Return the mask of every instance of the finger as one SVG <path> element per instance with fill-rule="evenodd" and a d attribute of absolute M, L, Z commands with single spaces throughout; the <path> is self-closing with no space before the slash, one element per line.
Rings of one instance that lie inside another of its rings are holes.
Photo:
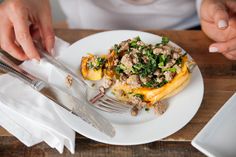
<path fill-rule="evenodd" d="M 233 57 L 234 57 L 235 60 L 236 58 L 236 50 L 234 50 L 227 53 L 229 54 Z"/>
<path fill-rule="evenodd" d="M 236 50 L 234 50 L 229 52 L 223 53 L 222 53 L 225 57 L 231 60 L 236 60 Z"/>
<path fill-rule="evenodd" d="M 221 52 L 218 51 L 218 48 L 211 46 L 209 49 L 210 52 L 213 53 L 217 53 L 217 52 L 221 53 L 227 58 L 231 60 L 236 60 L 236 49 L 231 51 L 227 51 Z"/>
<path fill-rule="evenodd" d="M 229 0 L 225 2 L 227 6 L 232 12 L 236 12 L 236 1 L 234 0 Z"/>
<path fill-rule="evenodd" d="M 52 50 L 54 46 L 55 38 L 54 32 L 53 30 L 52 19 L 50 9 L 49 7 L 44 13 L 44 15 L 42 15 L 39 17 L 40 23 L 40 30 L 42 34 L 43 43 L 45 44 L 45 48 L 46 48 L 48 52 L 52 54 Z"/>
<path fill-rule="evenodd" d="M 30 33 L 32 37 L 33 40 L 40 41 L 41 43 L 41 38 L 38 26 L 34 25 L 31 25 L 30 28 Z"/>
<path fill-rule="evenodd" d="M 236 60 L 236 38 L 233 39 L 226 42 L 215 43 L 210 46 L 209 51 L 212 52 L 218 52 L 222 53 L 225 57 L 231 60 Z"/>
<path fill-rule="evenodd" d="M 11 16 L 14 29 L 17 42 L 19 43 L 26 54 L 30 59 L 34 59 L 32 58 L 39 60 L 40 58 L 40 57 L 33 43 L 29 30 L 28 20 L 27 17 L 27 13 L 23 12 L 25 11 L 20 11 L 16 10 L 16 13 Z"/>
<path fill-rule="evenodd" d="M 209 50 L 211 52 L 227 52 L 231 51 L 236 50 L 236 38 L 234 38 L 225 42 L 220 42 L 211 44 Z"/>
<path fill-rule="evenodd" d="M 0 39 L 1 47 L 4 50 L 10 54 L 10 55 L 19 60 L 23 60 L 21 61 L 28 59 L 28 58 L 23 51 L 15 42 L 15 38 L 14 34 L 13 29 L 10 24 L 6 25 L 3 25 L 1 28 L 0 32 L 5 32 L 4 33 L 4 34 L 5 35 L 1 35 Z M 3 34 L 3 33 L 0 33 L 2 34 Z"/>
<path fill-rule="evenodd" d="M 209 22 L 210 23 L 214 23 L 218 29 L 224 29 L 228 27 L 229 16 L 227 10 L 226 5 L 224 1 L 220 1 L 208 0 L 209 1 L 204 1 L 202 2 L 201 13 L 201 18 L 204 20 Z"/>
<path fill-rule="evenodd" d="M 224 3 L 215 3 L 212 5 L 215 5 L 211 8 L 213 8 L 212 13 L 212 14 L 214 18 L 214 23 L 218 25 L 216 26 L 220 29 L 226 29 L 228 26 L 229 16 L 227 10 L 227 9 Z"/>

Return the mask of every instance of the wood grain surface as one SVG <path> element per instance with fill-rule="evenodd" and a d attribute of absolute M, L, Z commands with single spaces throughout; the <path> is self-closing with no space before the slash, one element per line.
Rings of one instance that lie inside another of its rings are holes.
<path fill-rule="evenodd" d="M 200 109 L 190 122 L 180 130 L 174 134 L 160 141 L 154 142 L 150 144 L 135 146 L 121 147 L 123 146 L 113 146 L 99 143 L 88 139 L 78 134 L 76 142 L 77 144 L 76 150 L 78 151 L 78 156 L 91 156 L 95 155 L 102 156 L 109 156 L 108 154 L 112 153 L 112 156 L 166 156 L 203 156 L 198 151 L 191 147 L 190 142 L 193 138 L 203 127 L 218 110 L 236 90 L 236 62 L 228 60 L 218 53 L 208 53 L 208 47 L 212 41 L 205 36 L 201 31 L 172 31 L 162 30 L 160 31 L 146 31 L 155 34 L 168 36 L 171 40 L 179 45 L 187 51 L 196 61 L 202 73 L 204 80 L 204 97 Z M 44 144 L 37 145 L 32 148 L 27 148 L 20 143 L 6 131 L 2 128 L 0 128 L 0 156 L 9 155 L 1 150 L 10 149 L 19 149 L 20 153 L 25 154 L 22 156 L 37 156 L 32 154 L 38 152 L 38 156 L 47 156 L 55 153 L 54 157 L 59 154 Z M 68 42 L 72 43 L 82 38 L 101 31 L 87 30 L 80 30 L 59 29 L 55 30 L 56 35 Z M 63 154 L 66 156 L 69 154 L 67 151 Z M 192 105 L 190 101 L 188 105 Z"/>
<path fill-rule="evenodd" d="M 200 157 L 204 156 L 197 150 L 190 145 L 189 142 L 158 141 L 153 143 L 140 145 L 136 146 L 115 146 L 104 144 L 85 138 L 77 138 L 76 141 L 75 154 L 71 154 L 68 150 L 64 150 L 63 154 L 59 154 L 56 150 L 49 147 L 46 143 L 42 143 L 35 146 L 29 148 L 25 146 L 13 137 L 0 137 L 0 157 L 191 157 Z"/>

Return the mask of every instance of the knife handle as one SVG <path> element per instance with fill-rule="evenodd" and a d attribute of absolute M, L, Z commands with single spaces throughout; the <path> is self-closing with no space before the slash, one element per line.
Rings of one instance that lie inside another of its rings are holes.
<path fill-rule="evenodd" d="M 25 83 L 29 85 L 37 90 L 40 90 L 44 86 L 42 81 L 36 78 L 22 69 L 9 59 L 7 57 L 2 54 L 0 54 L 0 69 L 3 71 L 8 73 L 14 77 L 18 78 L 19 79 Z"/>

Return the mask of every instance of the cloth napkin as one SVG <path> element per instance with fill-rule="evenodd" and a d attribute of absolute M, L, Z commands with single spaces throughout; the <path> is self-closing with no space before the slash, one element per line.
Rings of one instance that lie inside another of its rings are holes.
<path fill-rule="evenodd" d="M 56 104 L 50 101 L 46 98 L 21 81 L 7 74 L 3 74 L 5 75 L 0 75 L 0 125 L 3 127 L 27 146 L 32 146 L 41 142 L 46 142 L 50 147 L 55 148 L 61 153 L 63 152 L 64 146 L 72 153 L 74 153 L 75 143 L 75 132 L 66 124 L 60 118 L 55 110 Z M 43 59 L 39 62 L 33 60 L 24 62 L 21 67 L 27 71 L 44 80 L 47 80 L 52 66 Z M 62 40 L 58 38 L 56 38 L 55 46 L 54 50 L 55 56 L 59 56 L 61 52 L 68 48 L 69 44 Z"/>

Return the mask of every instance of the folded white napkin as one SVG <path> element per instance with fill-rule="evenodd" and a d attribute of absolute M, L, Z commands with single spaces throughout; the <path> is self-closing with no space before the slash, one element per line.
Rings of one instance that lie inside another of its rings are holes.
<path fill-rule="evenodd" d="M 71 153 L 74 153 L 75 141 L 75 132 L 67 125 L 63 122 L 57 114 L 55 110 L 56 104 L 48 100 L 30 87 L 19 80 L 7 74 L 3 74 L 5 75 L 0 75 L 0 125 L 6 129 L 23 143 L 28 146 L 31 146 L 39 143 L 43 141 L 47 143 L 50 147 L 55 148 L 62 154 L 64 146 L 69 149 Z M 37 76 L 42 79 L 47 80 L 52 66 L 43 59 L 39 62 L 35 61 L 26 61 L 20 66 L 27 71 Z M 54 50 L 56 55 L 58 55 L 65 49 L 70 45 L 64 41 L 60 39 L 56 38 L 56 41 Z"/>

